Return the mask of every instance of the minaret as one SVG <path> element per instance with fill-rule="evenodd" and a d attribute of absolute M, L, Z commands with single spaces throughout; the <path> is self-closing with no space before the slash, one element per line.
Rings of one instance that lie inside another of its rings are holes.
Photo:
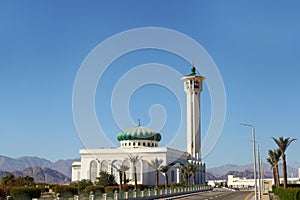
<path fill-rule="evenodd" d="M 193 65 L 191 69 L 191 73 L 180 80 L 184 80 L 184 89 L 187 95 L 187 151 L 192 157 L 196 159 L 201 160 L 201 127 L 200 122 L 201 118 L 200 113 L 200 94 L 202 90 L 202 82 L 205 78 L 196 74 L 196 70 L 193 63 Z"/>

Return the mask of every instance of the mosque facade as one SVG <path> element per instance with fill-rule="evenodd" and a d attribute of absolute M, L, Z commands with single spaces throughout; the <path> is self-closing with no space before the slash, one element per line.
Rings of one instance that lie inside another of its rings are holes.
<path fill-rule="evenodd" d="M 136 126 L 123 131 L 116 136 L 120 143 L 120 147 L 87 149 L 80 149 L 81 161 L 72 163 L 72 181 L 76 181 L 84 179 L 95 181 L 100 171 L 105 171 L 114 175 L 117 183 L 119 183 L 118 166 L 125 165 L 130 168 L 125 173 L 130 185 L 134 183 L 134 169 L 133 165 L 128 158 L 131 154 L 140 158 L 136 164 L 137 182 L 139 184 L 155 185 L 155 171 L 151 166 L 151 161 L 157 159 L 163 161 L 162 165 L 166 165 L 170 166 L 168 172 L 169 184 L 180 182 L 180 172 L 178 166 L 182 166 L 188 163 L 192 163 L 196 165 L 198 169 L 195 175 L 195 184 L 206 184 L 205 176 L 206 168 L 205 163 L 201 161 L 201 151 L 200 100 L 200 94 L 202 90 L 202 83 L 204 77 L 197 75 L 193 66 L 190 74 L 181 78 L 184 82 L 184 88 L 187 98 L 187 129 L 186 133 L 187 143 L 186 151 L 176 149 L 167 147 L 160 147 L 159 143 L 162 137 L 160 133 L 143 126 L 140 123 Z M 164 184 L 165 180 L 164 173 L 159 173 L 159 184 Z"/>

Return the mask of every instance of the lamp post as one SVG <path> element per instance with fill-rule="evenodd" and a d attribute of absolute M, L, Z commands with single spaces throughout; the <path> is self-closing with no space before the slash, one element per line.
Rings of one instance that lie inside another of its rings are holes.
<path fill-rule="evenodd" d="M 251 127 L 252 129 L 252 135 L 253 149 L 253 153 L 254 169 L 254 178 L 255 194 L 255 200 L 257 200 L 257 184 L 256 171 L 257 173 L 256 166 L 256 154 L 255 139 L 255 127 L 253 125 L 241 122 L 240 125 L 247 126 Z"/>
<path fill-rule="evenodd" d="M 258 169 L 259 183 L 258 182 L 259 186 L 259 193 L 258 191 L 259 195 L 259 199 L 261 199 L 262 193 L 262 181 L 261 166 L 261 158 L 260 154 L 259 145 L 257 145 L 258 153 Z"/>

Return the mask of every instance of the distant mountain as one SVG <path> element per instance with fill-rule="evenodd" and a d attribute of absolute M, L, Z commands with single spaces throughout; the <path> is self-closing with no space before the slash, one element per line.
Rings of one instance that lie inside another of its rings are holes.
<path fill-rule="evenodd" d="M 59 160 L 51 164 L 49 167 L 50 168 L 58 171 L 70 178 L 71 178 L 72 174 L 72 163 L 78 161 L 80 161 L 80 159 L 68 159 L 66 160 Z"/>
<path fill-rule="evenodd" d="M 43 167 L 47 167 L 51 166 L 52 162 L 48 160 L 42 158 L 34 157 L 28 157 L 12 158 L 4 156 L 0 156 L 0 170 L 3 171 L 7 171 L 11 172 L 13 171 L 22 170 L 28 167 L 32 167 L 36 166 Z"/>
<path fill-rule="evenodd" d="M 26 156 L 27 157 L 13 158 L 12 158 L 4 156 L 0 156 L 0 171 L 8 172 L 21 171 L 29 167 L 33 167 L 48 168 L 55 170 L 70 178 L 71 177 L 72 163 L 76 161 L 79 161 L 81 159 L 75 159 L 59 160 L 55 162 L 54 163 L 50 161 L 43 158 Z"/>
<path fill-rule="evenodd" d="M 21 171 L 16 171 L 10 172 L 4 171 L 0 171 L 0 179 L 2 179 L 2 177 L 7 175 L 10 173 L 14 174 L 16 177 L 23 176 L 29 176 L 33 177 L 35 182 L 44 182 L 51 183 L 64 184 L 68 184 L 71 180 L 70 178 L 59 172 L 55 170 L 49 168 L 43 167 L 45 168 L 37 167 L 28 167 Z"/>
<path fill-rule="evenodd" d="M 209 178 L 215 178 L 215 180 L 222 180 L 227 179 L 227 175 L 233 175 L 237 177 L 240 177 L 253 178 L 253 164 L 241 165 L 242 166 L 229 164 L 218 167 L 212 168 L 208 168 L 206 173 L 210 175 L 208 177 L 207 175 L 207 180 L 214 180 Z M 272 173 L 270 164 L 264 162 L 263 167 L 264 175 L 267 179 L 268 178 L 272 177 Z M 294 177 L 298 176 L 298 170 L 295 168 L 288 166 L 288 177 Z M 279 169 L 279 173 L 282 178 L 282 168 L 280 165 Z"/>
<path fill-rule="evenodd" d="M 219 180 L 219 177 L 216 177 L 212 174 L 208 172 L 206 172 L 206 180 Z"/>

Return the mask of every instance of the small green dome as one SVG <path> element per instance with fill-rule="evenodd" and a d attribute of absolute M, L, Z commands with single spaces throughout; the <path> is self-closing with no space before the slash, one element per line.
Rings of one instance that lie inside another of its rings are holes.
<path fill-rule="evenodd" d="M 159 142 L 161 139 L 161 135 L 155 131 L 145 127 L 139 125 L 139 126 L 134 127 L 121 132 L 117 135 L 117 137 L 118 141 L 127 140 L 154 140 Z"/>

